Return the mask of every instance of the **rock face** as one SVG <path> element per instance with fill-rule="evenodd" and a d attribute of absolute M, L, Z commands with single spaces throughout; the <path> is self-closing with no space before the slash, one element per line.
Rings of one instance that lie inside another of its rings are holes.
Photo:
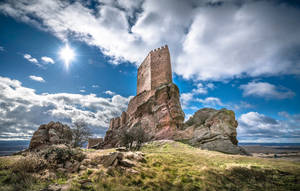
<path fill-rule="evenodd" d="M 179 89 L 172 81 L 172 75 L 169 51 L 167 45 L 158 49 L 151 51 L 138 69 L 137 91 L 137 95 L 130 100 L 127 111 L 122 113 L 123 114 L 119 117 L 111 119 L 109 128 L 104 139 L 103 148 L 118 146 L 119 142 L 118 136 L 121 130 L 125 128 L 129 129 L 136 126 L 144 128 L 145 132 L 150 135 L 151 140 L 160 139 L 172 139 L 177 129 L 183 127 L 184 114 L 181 108 L 179 97 Z"/>
<path fill-rule="evenodd" d="M 177 132 L 177 137 L 174 139 L 179 139 L 184 140 L 191 145 L 199 147 L 205 149 L 219 151 L 226 153 L 235 154 L 247 154 L 245 150 L 237 146 L 238 141 L 236 138 L 236 129 L 238 125 L 237 121 L 235 119 L 235 115 L 233 111 L 225 109 L 217 110 L 210 108 L 205 108 L 197 111 L 184 125 L 185 130 Z"/>
<path fill-rule="evenodd" d="M 137 104 L 132 111 L 132 103 L 136 100 L 142 98 L 140 97 L 145 95 L 141 94 L 132 99 L 129 104 L 127 112 L 123 112 L 122 116 L 119 118 L 112 119 L 111 125 L 106 134 L 104 141 L 104 147 L 114 147 L 119 145 L 119 140 L 118 136 L 122 129 L 127 128 L 127 129 L 138 126 L 138 127 L 142 127 L 152 140 L 165 139 L 172 139 L 175 134 L 177 129 L 179 129 L 183 127 L 184 114 L 181 108 L 179 97 L 179 91 L 176 85 L 172 83 L 163 85 L 155 90 L 148 92 L 143 92 L 146 94 L 149 94 L 147 99 Z M 124 117 L 127 120 L 124 123 Z"/>
<path fill-rule="evenodd" d="M 59 122 L 49 122 L 51 123 L 41 125 L 38 129 L 39 130 L 35 131 L 31 139 L 29 147 L 30 150 L 35 150 L 44 148 L 51 145 L 62 144 L 70 145 L 72 141 L 72 133 L 70 127 Z"/>
<path fill-rule="evenodd" d="M 138 69 L 137 84 L 137 95 L 130 100 L 127 111 L 124 111 L 120 117 L 111 119 L 109 128 L 103 142 L 99 148 L 107 148 L 119 146 L 120 142 L 120 133 L 125 132 L 122 130 L 140 126 L 149 136 L 151 140 L 160 140 L 164 139 L 183 140 L 190 144 L 201 148 L 235 154 L 245 154 L 244 150 L 237 146 L 236 132 L 237 122 L 233 111 L 224 109 L 220 110 L 208 109 L 203 109 L 196 112 L 195 115 L 184 124 L 184 114 L 181 107 L 179 96 L 179 89 L 172 81 L 172 74 L 170 58 L 170 54 L 167 45 L 150 52 Z"/>
<path fill-rule="evenodd" d="M 93 148 L 97 148 L 103 141 L 103 138 L 90 138 L 89 137 L 88 142 L 87 148 L 89 149 Z"/>

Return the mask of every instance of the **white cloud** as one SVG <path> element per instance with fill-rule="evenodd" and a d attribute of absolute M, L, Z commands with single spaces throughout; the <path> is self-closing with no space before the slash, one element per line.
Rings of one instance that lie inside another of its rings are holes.
<path fill-rule="evenodd" d="M 225 106 L 219 98 L 215 97 L 208 97 L 204 99 L 200 99 L 198 98 L 195 100 L 203 104 L 204 107 L 212 107 L 221 106 Z"/>
<path fill-rule="evenodd" d="M 35 58 L 34 58 L 29 54 L 24 54 L 24 58 L 30 62 L 36 64 L 38 64 L 38 60 Z"/>
<path fill-rule="evenodd" d="M 188 107 L 189 102 L 193 100 L 193 94 L 191 93 L 182 93 L 181 95 L 180 93 L 180 98 L 181 104 L 183 109 L 187 109 Z"/>
<path fill-rule="evenodd" d="M 119 95 L 116 95 L 111 98 L 106 98 L 98 97 L 94 94 L 87 95 L 63 93 L 49 94 L 50 93 L 37 94 L 34 89 L 23 87 L 20 81 L 9 79 L 11 78 L 0 77 L 0 139 L 11 139 L 30 138 L 30 137 L 40 124 L 47 123 L 52 120 L 69 124 L 78 120 L 84 120 L 92 129 L 95 134 L 104 134 L 109 124 L 109 120 L 112 118 L 120 115 L 122 111 L 126 110 L 129 101 L 132 97 L 125 98 Z"/>
<path fill-rule="evenodd" d="M 41 82 L 45 82 L 45 81 L 42 77 L 31 75 L 30 74 L 29 78 L 35 81 Z"/>
<path fill-rule="evenodd" d="M 300 74 L 300 65 L 297 53 L 300 42 L 300 19 L 300 13 L 299 9 L 288 4 L 275 1 L 244 1 L 238 4 L 234 1 L 223 1 L 219 4 L 208 3 L 213 1 L 173 0 L 117 1 L 107 0 L 100 4 L 96 4 L 96 9 L 92 10 L 85 4 L 78 1 L 72 2 L 55 0 L 49 1 L 38 0 L 29 2 L 25 0 L 18 1 L 8 1 L 0 5 L 0 11 L 5 14 L 51 32 L 58 37 L 66 41 L 69 36 L 97 47 L 106 55 L 110 56 L 113 64 L 122 61 L 130 61 L 140 64 L 149 51 L 167 43 L 171 51 L 174 72 L 188 79 L 199 80 L 220 80 L 248 76 L 254 77 L 263 75 Z"/>
<path fill-rule="evenodd" d="M 55 63 L 53 59 L 49 57 L 45 56 L 43 56 L 42 58 L 41 56 L 41 59 L 44 63 L 49 64 L 47 63 L 54 64 Z"/>
<path fill-rule="evenodd" d="M 188 114 L 186 115 L 185 116 L 184 122 L 185 120 L 185 122 L 190 119 L 190 117 L 194 116 L 192 114 Z"/>
<path fill-rule="evenodd" d="M 285 119 L 281 120 L 278 120 L 256 112 L 249 112 L 241 115 L 238 120 L 239 124 L 237 130 L 239 140 L 243 142 L 299 142 L 300 138 L 300 115 L 298 114 L 294 115 L 290 115 L 285 112 L 288 116 L 288 118 L 285 114 Z"/>
<path fill-rule="evenodd" d="M 240 87 L 243 91 L 243 96 L 254 96 L 268 98 L 283 99 L 290 98 L 296 95 L 295 94 L 295 93 L 288 89 L 283 87 L 277 87 L 274 85 L 267 82 L 250 82 L 247 84 L 241 85 Z"/>
<path fill-rule="evenodd" d="M 0 51 L 4 51 L 5 50 L 4 47 L 0 46 Z"/>
<path fill-rule="evenodd" d="M 209 83 L 205 85 L 201 84 L 203 83 L 198 83 L 197 86 L 198 87 L 192 90 L 193 94 L 206 94 L 208 93 L 208 89 L 214 89 L 215 87 L 213 83 Z"/>
<path fill-rule="evenodd" d="M 254 105 L 251 104 L 244 101 L 241 101 L 237 104 L 228 104 L 227 108 L 228 107 L 232 109 L 235 110 L 245 109 L 254 108 Z"/>
<path fill-rule="evenodd" d="M 116 93 L 109 90 L 108 90 L 104 92 L 106 94 L 112 96 L 116 94 Z"/>
<path fill-rule="evenodd" d="M 209 83 L 205 84 L 198 82 L 196 86 L 196 88 L 192 89 L 192 91 L 191 92 L 183 93 L 181 95 L 181 101 L 183 109 L 192 108 L 188 106 L 191 101 L 196 100 L 196 98 L 195 97 L 200 94 L 207 94 L 209 89 L 211 90 L 215 88 L 214 84 L 213 83 Z"/>
<path fill-rule="evenodd" d="M 79 91 L 83 93 L 87 91 L 84 90 L 83 89 L 79 90 Z"/>
<path fill-rule="evenodd" d="M 99 88 L 99 85 L 92 85 L 93 88 Z"/>

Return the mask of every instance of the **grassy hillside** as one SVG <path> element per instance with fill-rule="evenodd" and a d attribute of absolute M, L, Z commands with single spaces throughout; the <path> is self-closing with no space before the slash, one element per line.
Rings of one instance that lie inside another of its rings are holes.
<path fill-rule="evenodd" d="M 87 169 L 83 172 L 66 175 L 61 174 L 54 180 L 42 182 L 33 178 L 23 183 L 31 185 L 26 187 L 30 190 L 39 189 L 53 183 L 69 186 L 62 187 L 66 190 L 170 190 L 286 190 L 300 190 L 300 163 L 271 159 L 266 159 L 244 156 L 228 155 L 216 152 L 197 149 L 182 143 L 171 141 L 158 141 L 147 144 L 141 149 L 145 156 L 146 162 L 137 163 L 136 166 L 129 170 L 124 170 L 117 168 L 109 168 L 109 170 L 103 167 Z M 0 174 L 0 190 L 9 190 L 13 189 L 12 183 L 17 180 L 11 179 L 12 171 L 10 166 L 16 164 L 18 157 L 0 158 L 1 169 Z M 84 152 L 88 155 L 101 155 L 101 152 L 107 151 L 91 151 L 89 150 Z"/>

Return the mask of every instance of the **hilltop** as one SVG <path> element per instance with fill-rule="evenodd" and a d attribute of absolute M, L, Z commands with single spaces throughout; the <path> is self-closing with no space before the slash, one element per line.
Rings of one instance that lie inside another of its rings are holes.
<path fill-rule="evenodd" d="M 144 144 L 140 152 L 116 151 L 116 149 L 109 149 L 97 150 L 87 149 L 73 150 L 70 161 L 75 160 L 75 156 L 83 157 L 78 161 L 78 169 L 67 170 L 67 160 L 60 169 L 42 165 L 37 156 L 27 155 L 21 155 L 2 157 L 0 159 L 0 190 L 70 190 L 300 190 L 300 163 L 274 159 L 265 159 L 248 156 L 234 155 L 229 155 L 214 151 L 202 150 L 183 143 L 169 140 L 161 140 Z M 61 153 L 61 158 L 66 154 Z M 65 151 L 69 151 L 64 147 Z"/>

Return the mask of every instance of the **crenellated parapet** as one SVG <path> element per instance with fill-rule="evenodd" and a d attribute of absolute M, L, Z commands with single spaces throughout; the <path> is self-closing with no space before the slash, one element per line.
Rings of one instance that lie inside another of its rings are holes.
<path fill-rule="evenodd" d="M 128 115 L 127 112 L 123 111 L 120 117 L 112 118 L 110 121 L 110 125 L 109 129 L 118 129 L 124 127 L 126 124 L 128 119 Z"/>
<path fill-rule="evenodd" d="M 137 80 L 137 95 L 145 91 L 155 90 L 158 87 L 164 84 L 172 83 L 172 76 L 171 63 L 169 50 L 167 45 L 158 48 L 150 51 L 149 53 L 138 69 Z"/>

